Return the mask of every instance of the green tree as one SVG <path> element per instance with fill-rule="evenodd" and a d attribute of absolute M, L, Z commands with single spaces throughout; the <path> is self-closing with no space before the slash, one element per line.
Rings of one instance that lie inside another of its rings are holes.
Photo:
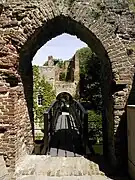
<path fill-rule="evenodd" d="M 80 95 L 81 101 L 89 103 L 90 107 L 91 107 L 88 112 L 88 125 L 89 137 L 93 138 L 94 139 L 96 138 L 97 140 L 102 141 L 102 117 L 101 113 L 102 107 L 102 98 L 100 84 L 100 75 L 101 73 L 100 68 L 101 66 L 99 58 L 92 51 L 88 46 L 77 51 L 77 55 L 79 59 L 80 63 L 80 89 Z"/>
<path fill-rule="evenodd" d="M 39 71 L 39 67 L 35 65 L 33 67 L 33 101 L 34 105 L 33 103 L 34 111 L 34 121 L 42 124 L 43 122 L 43 112 L 48 108 L 55 98 L 55 93 L 51 85 L 46 81 L 44 77 L 41 77 Z M 39 106 L 37 102 L 39 93 L 41 95 L 42 95 L 43 100 L 42 102 L 42 106 Z"/>
<path fill-rule="evenodd" d="M 96 139 L 97 141 L 100 140 L 98 141 L 102 141 L 102 117 L 101 113 L 98 113 L 93 110 L 89 110 L 88 113 L 88 130 L 89 136 L 93 139 L 97 138 Z"/>
<path fill-rule="evenodd" d="M 59 60 L 57 63 L 57 64 L 59 68 L 63 68 L 64 66 L 64 61 L 63 60 Z"/>
<path fill-rule="evenodd" d="M 90 48 L 86 47 L 80 49 L 76 52 L 78 57 L 79 57 L 80 65 L 80 73 L 81 77 L 83 74 L 85 76 L 87 74 L 88 74 L 89 67 L 88 69 L 89 64 L 89 60 L 91 60 L 92 56 L 92 52 Z"/>
<path fill-rule="evenodd" d="M 80 98 L 84 101 L 90 102 L 94 110 L 101 111 L 102 104 L 102 100 L 100 84 L 100 66 L 101 66 L 99 58 L 95 55 L 89 47 L 84 47 L 86 48 L 81 48 L 81 49 L 77 51 L 77 55 L 79 59 L 80 63 Z"/>
<path fill-rule="evenodd" d="M 48 66 L 48 61 L 47 61 L 42 65 L 44 66 Z"/>

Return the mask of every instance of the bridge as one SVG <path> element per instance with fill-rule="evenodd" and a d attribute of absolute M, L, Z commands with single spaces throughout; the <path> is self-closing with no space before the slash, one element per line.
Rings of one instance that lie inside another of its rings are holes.
<path fill-rule="evenodd" d="M 66 157 L 69 156 L 74 157 L 72 156 L 77 156 L 81 155 L 86 154 L 86 147 L 88 144 L 88 114 L 80 103 L 74 100 L 67 102 L 61 101 L 61 99 L 55 101 L 45 113 L 44 116 L 44 146 L 42 154 L 49 154 L 52 156 L 60 156 L 62 155 Z"/>
<path fill-rule="evenodd" d="M 105 180 L 113 178 L 115 174 L 111 175 L 106 176 L 106 171 L 104 166 L 106 166 L 104 162 L 100 165 L 94 162 L 91 158 L 95 156 L 95 153 L 93 149 L 92 144 L 88 137 L 88 113 L 81 104 L 81 103 L 72 98 L 73 97 L 69 94 L 65 92 L 58 95 L 56 99 L 44 113 L 44 129 L 42 129 L 44 135 L 42 143 L 39 147 L 38 152 L 34 151 L 32 155 L 28 155 L 23 159 L 21 163 L 17 164 L 15 175 L 16 175 L 17 180 L 47 179 L 52 180 L 50 179 L 68 180 L 66 179 L 81 180 L 97 180 L 95 179 L 101 180 Z M 118 179 L 124 180 L 128 180 L 128 178 L 123 176 Z"/>

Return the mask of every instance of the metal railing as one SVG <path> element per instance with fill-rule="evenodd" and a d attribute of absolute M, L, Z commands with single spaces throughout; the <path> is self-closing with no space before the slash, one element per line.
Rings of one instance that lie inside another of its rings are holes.
<path fill-rule="evenodd" d="M 85 152 L 87 147 L 88 141 L 88 113 L 84 108 L 78 101 L 74 100 L 73 101 L 73 102 L 70 107 L 70 112 L 73 116 L 77 127 L 78 127 L 79 133 L 80 133 L 83 144 L 85 150 Z"/>
<path fill-rule="evenodd" d="M 45 154 L 50 152 L 50 147 L 52 135 L 54 134 L 58 118 L 61 113 L 61 104 L 59 100 L 55 100 L 51 105 L 44 113 L 44 146 L 42 151 L 41 154 Z M 84 146 L 85 151 L 88 141 L 88 114 L 86 110 L 84 108 L 78 101 L 74 100 L 73 100 L 71 104 L 70 103 L 68 110 L 69 108 L 69 113 L 73 116 L 74 120 L 74 122 L 76 126 L 79 131 L 79 133 L 81 136 L 82 142 Z"/>
<path fill-rule="evenodd" d="M 46 154 L 48 151 L 49 153 L 50 145 L 51 138 L 55 130 L 56 125 L 57 121 L 57 117 L 59 116 L 60 110 L 60 105 L 58 100 L 54 101 L 51 105 L 44 113 L 44 145 L 43 149 L 41 153 L 44 154 Z"/>

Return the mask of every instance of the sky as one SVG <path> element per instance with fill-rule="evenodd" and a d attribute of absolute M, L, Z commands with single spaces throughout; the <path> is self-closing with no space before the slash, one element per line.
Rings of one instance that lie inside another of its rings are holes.
<path fill-rule="evenodd" d="M 47 62 L 48 56 L 52 55 L 54 58 L 59 59 L 67 60 L 71 58 L 75 53 L 77 50 L 83 47 L 87 47 L 87 44 L 86 44 L 79 39 L 75 36 L 72 36 L 68 34 L 65 33 L 61 35 L 54 38 L 49 41 L 43 46 L 38 50 L 33 59 L 32 65 L 43 65 L 46 60 Z"/>

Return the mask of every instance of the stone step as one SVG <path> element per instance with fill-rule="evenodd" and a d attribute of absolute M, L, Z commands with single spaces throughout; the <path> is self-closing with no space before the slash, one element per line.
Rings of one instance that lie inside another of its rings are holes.
<path fill-rule="evenodd" d="M 52 176 L 54 177 L 46 176 L 36 176 L 33 175 L 29 176 L 23 176 L 19 178 L 16 179 L 19 180 L 112 180 L 106 177 L 106 176 L 99 175 L 85 176 L 66 176 L 60 177 Z"/>
<path fill-rule="evenodd" d="M 111 180 L 115 179 L 122 180 L 130 180 L 126 177 L 120 177 L 110 178 L 105 175 L 102 171 L 100 171 L 98 164 L 97 164 L 92 161 L 90 161 L 83 157 L 53 157 L 46 155 L 28 155 L 20 159 L 16 164 L 16 170 L 15 174 L 16 176 L 16 180 Z"/>
<path fill-rule="evenodd" d="M 99 166 L 95 163 L 86 159 L 83 157 L 54 157 L 42 155 L 30 155 L 28 156 L 27 156 L 19 162 L 17 163 L 16 168 L 16 175 L 17 177 L 26 176 L 30 176 L 32 175 L 37 176 L 41 175 L 42 176 L 54 176 L 58 177 L 62 176 L 85 176 L 98 175 L 105 176 L 103 172 L 100 171 Z"/>

